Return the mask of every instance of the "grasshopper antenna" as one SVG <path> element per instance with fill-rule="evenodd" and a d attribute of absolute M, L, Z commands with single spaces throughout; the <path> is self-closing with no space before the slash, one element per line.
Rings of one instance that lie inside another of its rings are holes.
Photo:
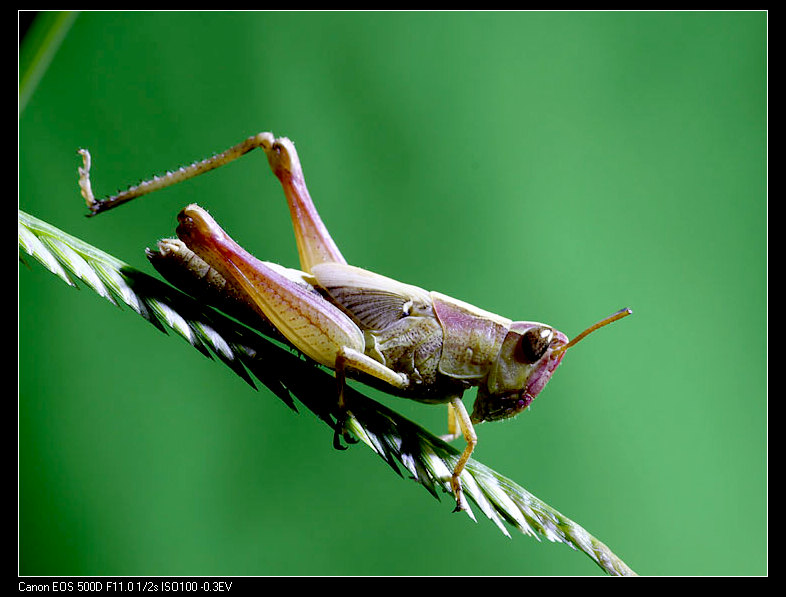
<path fill-rule="evenodd" d="M 599 321 L 583 331 L 566 344 L 558 347 L 552 351 L 552 357 L 560 354 L 564 352 L 569 348 L 573 346 L 591 333 L 605 326 L 633 313 L 630 308 L 624 308 L 619 311 Z"/>

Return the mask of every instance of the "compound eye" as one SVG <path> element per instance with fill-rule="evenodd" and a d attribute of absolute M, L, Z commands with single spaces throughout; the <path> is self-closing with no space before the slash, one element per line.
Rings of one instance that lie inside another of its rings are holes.
<path fill-rule="evenodd" d="M 541 359 L 550 345 L 553 338 L 554 333 L 553 329 L 545 326 L 539 326 L 528 329 L 522 336 L 516 356 L 520 361 L 531 365 Z"/>

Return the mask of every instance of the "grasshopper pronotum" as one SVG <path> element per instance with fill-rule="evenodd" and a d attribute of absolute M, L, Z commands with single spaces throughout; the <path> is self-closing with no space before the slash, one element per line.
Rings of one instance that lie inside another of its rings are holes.
<path fill-rule="evenodd" d="M 467 444 L 452 473 L 451 484 L 458 510 L 467 509 L 459 478 L 477 442 L 474 424 L 512 417 L 525 410 L 547 383 L 568 349 L 591 332 L 631 313 L 625 308 L 595 324 L 570 341 L 564 333 L 539 322 L 513 321 L 434 291 L 427 291 L 348 264 L 325 227 L 309 195 L 296 151 L 291 141 L 261 132 L 220 154 L 140 184 L 114 196 L 96 201 L 89 180 L 90 154 L 83 149 L 79 185 L 92 215 L 140 196 L 186 180 L 230 162 L 258 147 L 266 153 L 271 169 L 281 183 L 288 202 L 300 259 L 300 271 L 256 259 L 228 236 L 205 210 L 192 203 L 178 214 L 177 240 L 166 241 L 167 250 L 187 250 L 225 291 L 252 308 L 303 354 L 336 372 L 340 411 L 344 411 L 343 391 L 346 375 L 382 385 L 394 394 L 426 403 L 448 404 L 448 440 L 463 434 Z M 463 392 L 473 386 L 479 387 L 472 415 L 468 413 L 462 401 Z"/>

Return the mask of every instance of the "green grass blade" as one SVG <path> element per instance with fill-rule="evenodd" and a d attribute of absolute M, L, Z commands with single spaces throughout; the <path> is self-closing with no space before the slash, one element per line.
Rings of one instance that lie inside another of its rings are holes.
<path fill-rule="evenodd" d="M 335 379 L 331 374 L 287 348 L 264 337 L 256 331 L 195 300 L 173 287 L 130 267 L 122 261 L 26 213 L 18 211 L 19 248 L 71 286 L 80 281 L 113 304 L 124 304 L 162 331 L 173 331 L 207 356 L 216 357 L 254 387 L 254 377 L 270 389 L 296 411 L 295 398 L 332 428 L 336 426 L 337 407 Z M 633 571 L 606 546 L 581 527 L 509 479 L 471 459 L 461 477 L 466 495 L 507 536 L 509 527 L 532 536 L 566 544 L 586 554 L 610 575 L 635 575 Z M 401 476 L 403 469 L 438 499 L 442 492 L 450 495 L 450 475 L 461 452 L 413 422 L 351 388 L 347 388 L 346 403 L 352 415 L 348 428 Z"/>
<path fill-rule="evenodd" d="M 45 11 L 37 15 L 20 49 L 19 80 L 19 99 L 18 114 L 22 113 L 62 42 L 72 25 L 78 13 L 70 11 L 52 12 Z"/>

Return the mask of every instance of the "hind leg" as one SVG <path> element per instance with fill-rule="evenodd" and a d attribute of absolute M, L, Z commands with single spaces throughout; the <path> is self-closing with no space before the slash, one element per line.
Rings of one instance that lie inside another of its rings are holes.
<path fill-rule="evenodd" d="M 272 141 L 268 147 L 264 147 L 272 171 L 281 182 L 289 207 L 297 244 L 301 269 L 309 273 L 314 265 L 328 262 L 346 264 L 345 260 L 322 221 L 315 207 L 308 191 L 300 162 L 293 143 L 289 139 L 281 137 Z"/>
<path fill-rule="evenodd" d="M 216 155 L 144 181 L 117 194 L 103 199 L 95 199 L 90 178 L 91 156 L 86 149 L 79 149 L 84 165 L 78 169 L 81 192 L 92 216 L 134 199 L 188 180 L 227 164 L 258 148 L 265 152 L 272 171 L 280 181 L 287 199 L 293 224 L 302 270 L 310 273 L 312 265 L 327 262 L 346 263 L 323 223 L 309 195 L 298 156 L 293 144 L 287 137 L 275 138 L 271 132 L 263 132 L 248 138 L 234 146 Z"/>
<path fill-rule="evenodd" d="M 193 204 L 183 209 L 178 216 L 179 223 L 177 234 L 186 246 L 213 268 L 236 288 L 242 299 L 274 326 L 293 346 L 318 363 L 335 370 L 338 384 L 339 429 L 343 431 L 343 422 L 348 414 L 344 400 L 345 371 L 352 370 L 371 375 L 399 389 L 406 389 L 409 385 L 408 375 L 394 371 L 365 354 L 365 338 L 363 332 L 346 314 L 316 291 L 304 279 L 293 276 L 303 274 L 271 263 L 260 261 L 242 248 L 220 227 L 206 211 Z"/>
<path fill-rule="evenodd" d="M 97 214 L 123 204 L 131 200 L 185 181 L 227 164 L 235 160 L 256 148 L 261 148 L 267 152 L 275 142 L 273 135 L 267 131 L 250 137 L 220 153 L 158 176 L 153 177 L 114 195 L 101 199 L 96 199 L 93 193 L 90 177 L 90 172 L 92 159 L 88 150 L 80 148 L 79 152 L 83 160 L 83 166 L 78 168 L 79 182 L 81 193 L 92 215 Z"/>

